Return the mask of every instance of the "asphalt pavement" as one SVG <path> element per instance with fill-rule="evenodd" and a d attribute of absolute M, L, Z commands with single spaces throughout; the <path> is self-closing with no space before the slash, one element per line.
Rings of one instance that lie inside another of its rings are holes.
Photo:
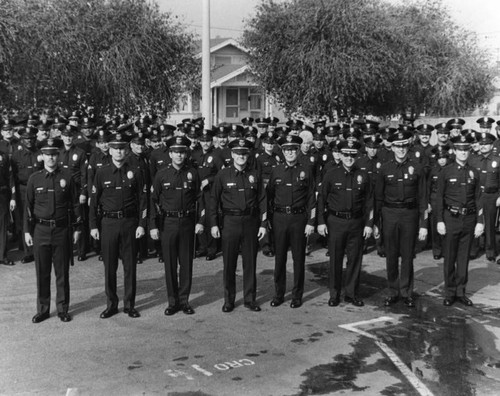
<path fill-rule="evenodd" d="M 364 256 L 360 295 L 366 306 L 358 308 L 343 302 L 335 309 L 328 306 L 328 260 L 323 247 L 317 246 L 306 261 L 306 283 L 303 307 L 295 309 L 289 308 L 290 294 L 282 306 L 274 308 L 269 305 L 274 293 L 273 276 L 274 259 L 258 254 L 258 299 L 262 312 L 251 312 L 242 305 L 241 259 L 237 276 L 238 292 L 235 311 L 223 314 L 222 261 L 220 255 L 213 261 L 195 259 L 191 304 L 197 313 L 193 315 L 178 314 L 168 317 L 162 312 L 167 307 L 163 264 L 151 257 L 138 267 L 136 306 L 142 317 L 133 319 L 122 313 L 108 319 L 100 319 L 99 314 L 105 307 L 103 264 L 93 255 L 83 262 L 76 261 L 70 272 L 72 322 L 64 323 L 57 319 L 53 295 L 51 318 L 39 324 L 30 323 L 36 311 L 35 265 L 17 263 L 14 267 L 0 266 L 0 395 L 333 395 L 337 394 L 392 395 L 497 395 L 500 389 L 500 266 L 487 262 L 484 256 L 470 262 L 468 296 L 475 302 L 472 308 L 455 303 L 451 308 L 442 306 L 442 260 L 434 260 L 430 251 L 419 252 L 415 260 L 415 289 L 418 307 L 410 309 L 399 303 L 389 309 L 382 306 L 386 295 L 385 260 L 372 251 Z M 292 279 L 292 262 L 289 254 L 287 281 L 289 293 Z M 122 271 L 119 267 L 119 297 L 123 296 Z"/>

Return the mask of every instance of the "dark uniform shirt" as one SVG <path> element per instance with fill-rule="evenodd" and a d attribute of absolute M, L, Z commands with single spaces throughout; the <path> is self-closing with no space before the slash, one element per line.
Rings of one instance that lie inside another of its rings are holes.
<path fill-rule="evenodd" d="M 311 168 L 298 163 L 290 167 L 286 163 L 279 165 L 272 170 L 267 189 L 269 206 L 282 208 L 289 207 L 293 209 L 305 208 L 308 215 L 307 225 L 314 226 L 316 218 L 315 179 Z"/>
<path fill-rule="evenodd" d="M 11 196 L 14 196 L 15 192 L 14 182 L 13 177 L 11 170 L 11 166 L 10 161 L 8 154 L 0 152 L 0 193 L 5 195 L 5 196 L 9 201 Z M 1 213 L 1 207 L 0 210 Z"/>
<path fill-rule="evenodd" d="M 153 180 L 158 171 L 163 168 L 167 166 L 171 163 L 171 159 L 169 155 L 169 147 L 162 146 L 152 151 L 149 158 L 150 172 L 150 176 Z"/>
<path fill-rule="evenodd" d="M 400 205 L 404 204 L 418 208 L 420 216 L 419 217 L 420 228 L 427 228 L 426 209 L 427 209 L 426 182 L 424 171 L 422 166 L 412 161 L 407 157 L 401 164 L 395 159 L 390 160 L 382 165 L 375 184 L 375 211 L 374 216 L 376 225 L 380 215 L 380 211 L 383 206 Z"/>
<path fill-rule="evenodd" d="M 57 220 L 68 219 L 68 211 L 72 212 L 72 216 L 71 221 L 80 223 L 81 217 L 80 207 L 78 199 L 78 189 L 70 172 L 64 169 L 57 167 L 52 173 L 45 169 L 35 172 L 29 179 L 27 187 L 27 199 L 26 210 L 24 218 L 24 232 L 30 232 L 29 222 L 29 218 L 49 220 Z"/>
<path fill-rule="evenodd" d="M 96 171 L 106 165 L 111 164 L 111 157 L 109 152 L 104 152 L 99 149 L 99 150 L 92 153 L 89 159 L 88 164 L 87 171 L 88 183 L 87 181 L 88 187 L 88 196 L 92 195 L 91 194 L 91 190 L 95 176 Z"/>
<path fill-rule="evenodd" d="M 151 204 L 150 219 L 152 221 L 163 212 L 167 211 L 182 212 L 190 211 L 194 213 L 196 209 L 196 203 L 198 203 L 198 208 L 197 213 L 199 217 L 197 223 L 203 223 L 205 214 L 200 191 L 200 179 L 196 170 L 190 166 L 184 165 L 178 170 L 171 165 L 160 170 L 155 177 L 151 190 Z"/>
<path fill-rule="evenodd" d="M 84 150 L 73 145 L 69 149 L 63 148 L 61 149 L 59 154 L 58 161 L 59 165 L 66 169 L 70 171 L 79 189 L 79 194 L 87 196 L 88 192 L 87 191 L 87 169 L 88 165 L 87 156 Z"/>
<path fill-rule="evenodd" d="M 481 155 L 470 156 L 468 162 L 470 165 L 478 170 L 480 177 L 480 184 L 482 192 L 495 194 L 499 192 L 500 186 L 500 157 L 491 152 L 487 156 Z"/>
<path fill-rule="evenodd" d="M 318 197 L 318 224 L 326 224 L 325 214 L 329 211 L 357 213 L 364 214 L 366 226 L 372 227 L 373 223 L 373 196 L 372 183 L 367 172 L 355 166 L 348 171 L 343 165 L 327 173 L 323 181 L 321 189 Z"/>
<path fill-rule="evenodd" d="M 436 195 L 436 214 L 438 222 L 443 222 L 443 215 L 445 208 L 450 207 L 476 210 L 477 218 L 477 223 L 483 223 L 483 213 L 481 199 L 481 193 L 479 172 L 476 169 L 469 165 L 462 166 L 455 162 L 443 168 L 439 176 Z"/>
<path fill-rule="evenodd" d="M 222 169 L 215 177 L 211 192 L 211 197 L 209 211 L 209 224 L 212 227 L 217 225 L 217 214 L 220 209 L 224 215 L 224 211 L 238 211 L 244 213 L 250 213 L 254 210 L 259 210 L 261 222 L 261 227 L 267 227 L 267 205 L 265 192 L 260 174 L 256 169 L 252 169 L 247 166 L 244 170 L 238 171 L 232 164 L 230 167 Z"/>
<path fill-rule="evenodd" d="M 41 154 L 38 151 L 30 150 L 21 145 L 19 145 L 17 150 L 13 152 L 11 164 L 15 182 L 16 186 L 20 185 L 18 184 L 26 185 L 28 181 L 30 175 L 43 167 L 43 162 Z"/>
<path fill-rule="evenodd" d="M 276 154 L 269 154 L 264 151 L 256 154 L 256 161 L 259 165 L 264 183 L 266 187 L 271 174 L 272 169 L 276 167 L 281 161 L 280 157 Z"/>
<path fill-rule="evenodd" d="M 112 163 L 97 170 L 92 188 L 90 216 L 90 228 L 93 229 L 97 228 L 97 215 L 99 206 L 103 213 L 110 212 L 121 212 L 136 213 L 139 221 L 139 226 L 145 228 L 147 219 L 147 203 L 146 187 L 141 172 L 135 169 L 126 162 L 119 169 Z"/>

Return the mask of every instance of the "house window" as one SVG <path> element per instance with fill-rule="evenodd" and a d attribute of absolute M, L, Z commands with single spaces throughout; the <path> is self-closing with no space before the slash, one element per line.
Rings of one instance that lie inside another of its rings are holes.
<path fill-rule="evenodd" d="M 214 64 L 217 65 L 228 65 L 232 63 L 232 59 L 231 56 L 223 56 L 217 55 L 219 56 L 215 56 L 215 60 Z"/>
<path fill-rule="evenodd" d="M 261 91 L 257 88 L 253 87 L 250 90 L 249 100 L 250 112 L 252 118 L 257 118 L 263 116 L 263 95 Z"/>
<path fill-rule="evenodd" d="M 192 112 L 200 112 L 201 110 L 201 98 L 199 93 L 193 93 L 192 98 Z"/>
<path fill-rule="evenodd" d="M 238 118 L 239 110 L 239 90 L 237 89 L 227 89 L 226 92 L 226 117 L 229 118 Z"/>

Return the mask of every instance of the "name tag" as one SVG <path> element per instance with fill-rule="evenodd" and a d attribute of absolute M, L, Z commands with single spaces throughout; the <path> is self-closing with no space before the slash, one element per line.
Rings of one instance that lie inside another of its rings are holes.
<path fill-rule="evenodd" d="M 448 180 L 451 182 L 455 182 L 458 180 L 455 178 L 453 179 Z"/>

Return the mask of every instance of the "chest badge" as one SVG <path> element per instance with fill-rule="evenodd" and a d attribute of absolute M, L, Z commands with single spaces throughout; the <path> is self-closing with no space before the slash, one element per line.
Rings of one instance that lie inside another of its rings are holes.
<path fill-rule="evenodd" d="M 72 159 L 75 163 L 78 159 L 78 156 L 75 152 L 75 154 L 73 154 Z"/>
<path fill-rule="evenodd" d="M 412 175 L 414 174 L 414 169 L 411 165 L 408 169 L 409 174 Z"/>
<path fill-rule="evenodd" d="M 249 181 L 251 184 L 255 183 L 255 179 L 253 175 L 249 175 Z"/>
<path fill-rule="evenodd" d="M 378 170 L 381 166 L 381 163 L 379 162 L 376 163 L 376 167 Z"/>
<path fill-rule="evenodd" d="M 129 179 L 133 179 L 134 175 L 132 171 L 128 171 L 127 174 L 127 178 Z"/>
<path fill-rule="evenodd" d="M 67 183 L 65 179 L 61 179 L 60 182 L 60 184 L 61 188 L 65 188 L 67 184 Z"/>
<path fill-rule="evenodd" d="M 495 168 L 498 166 L 498 163 L 495 161 L 492 162 L 492 167 Z"/>
<path fill-rule="evenodd" d="M 303 171 L 301 171 L 299 175 L 299 179 L 301 180 L 305 180 L 305 172 Z"/>
<path fill-rule="evenodd" d="M 323 161 L 327 161 L 327 157 L 328 158 L 326 154 L 324 154 L 323 157 Z"/>
<path fill-rule="evenodd" d="M 470 179 L 474 180 L 472 179 L 474 179 L 474 173 L 471 169 L 471 171 L 469 171 L 469 175 Z"/>
<path fill-rule="evenodd" d="M 187 176 L 188 181 L 191 181 L 193 178 L 193 176 L 191 172 L 189 172 L 188 171 Z"/>
<path fill-rule="evenodd" d="M 360 174 L 359 176 L 358 174 L 357 179 L 358 184 L 362 184 L 363 180 L 363 178 Z"/>
<path fill-rule="evenodd" d="M 415 157 L 418 158 L 420 157 L 420 152 L 418 151 L 415 152 Z"/>
<path fill-rule="evenodd" d="M 213 161 L 213 157 L 211 156 L 210 155 L 207 159 L 207 163 L 209 163 L 209 164 Z"/>

